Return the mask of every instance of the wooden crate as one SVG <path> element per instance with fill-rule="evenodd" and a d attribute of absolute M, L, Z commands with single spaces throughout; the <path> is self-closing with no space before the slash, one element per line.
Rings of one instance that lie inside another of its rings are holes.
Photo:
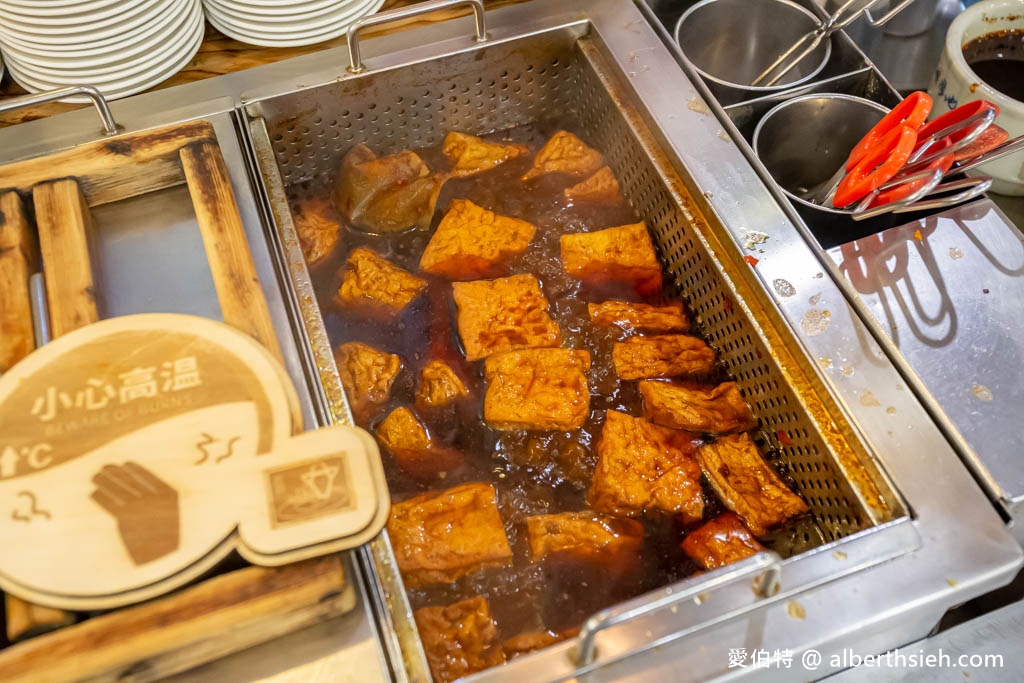
<path fill-rule="evenodd" d="M 0 372 L 6 371 L 35 347 L 28 277 L 41 268 L 45 275 L 50 327 L 54 338 L 99 320 L 90 247 L 92 224 L 89 208 L 184 184 L 188 187 L 225 322 L 249 334 L 280 358 L 280 351 L 247 242 L 228 172 L 211 124 L 195 120 L 181 125 L 100 140 L 49 156 L 0 166 Z M 83 620 L 77 615 L 5 596 L 7 648 L 0 649 L 0 671 L 5 680 L 155 680 L 351 610 L 356 599 L 337 555 L 274 569 L 249 567 L 216 576 L 153 601 Z"/>

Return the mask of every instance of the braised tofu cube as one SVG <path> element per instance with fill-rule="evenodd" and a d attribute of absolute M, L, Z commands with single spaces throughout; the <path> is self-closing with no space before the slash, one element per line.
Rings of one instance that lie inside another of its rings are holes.
<path fill-rule="evenodd" d="M 801 498 L 791 491 L 759 453 L 757 447 L 747 434 L 737 434 L 719 437 L 715 442 L 704 444 L 698 449 L 697 458 L 711 485 L 727 508 L 734 511 L 755 536 L 761 538 L 791 519 L 808 511 L 808 507 Z"/>
<path fill-rule="evenodd" d="M 656 333 L 684 332 L 689 328 L 689 322 L 681 303 L 675 302 L 658 306 L 641 303 L 633 303 L 612 300 L 598 304 L 588 303 L 588 311 L 591 322 L 598 326 L 606 327 L 613 326 L 628 332 L 642 331 Z"/>
<path fill-rule="evenodd" d="M 326 198 L 314 198 L 300 204 L 297 212 L 293 216 L 293 221 L 306 262 L 310 265 L 314 265 L 322 261 L 333 252 L 339 242 L 341 229 L 341 217 Z"/>
<path fill-rule="evenodd" d="M 423 424 L 412 411 L 405 407 L 399 407 L 394 410 L 378 425 L 376 432 L 378 439 L 385 448 L 393 454 L 398 465 L 406 473 L 416 477 L 428 477 L 458 468 L 462 463 L 461 455 L 453 449 L 445 447 L 434 442 Z"/>
<path fill-rule="evenodd" d="M 357 422 L 365 423 L 375 408 L 387 402 L 393 382 L 402 368 L 402 361 L 398 355 L 383 352 L 365 344 L 353 342 L 340 345 L 335 352 L 335 359 L 341 380 Z"/>
<path fill-rule="evenodd" d="M 726 512 L 688 534 L 682 543 L 682 550 L 702 568 L 708 570 L 719 568 L 746 558 L 766 550 L 755 538 L 734 513 Z"/>
<path fill-rule="evenodd" d="M 501 430 L 549 430 L 568 431 L 581 427 L 588 416 L 590 397 L 586 373 L 592 363 L 589 351 L 557 348 L 520 350 L 493 355 L 485 362 L 485 377 L 488 385 L 484 401 L 484 418 L 491 427 Z"/>
<path fill-rule="evenodd" d="M 414 618 L 433 678 L 436 683 L 447 683 L 481 670 L 504 663 L 506 659 L 497 626 L 491 615 L 489 605 L 485 598 L 477 596 L 447 606 L 422 608 L 414 612 Z"/>
<path fill-rule="evenodd" d="M 434 360 L 423 367 L 420 376 L 420 381 L 416 396 L 417 405 L 421 407 L 434 408 L 444 406 L 468 395 L 468 390 L 460 377 L 449 365 L 439 360 Z"/>
<path fill-rule="evenodd" d="M 452 175 L 456 177 L 469 177 L 496 167 L 509 160 L 529 153 L 529 149 L 522 145 L 490 142 L 478 137 L 453 131 L 446 136 L 443 145 L 443 152 L 452 163 Z"/>
<path fill-rule="evenodd" d="M 656 336 L 632 337 L 622 342 L 615 343 L 613 350 L 613 361 L 618 377 L 624 380 L 631 380 L 705 374 L 712 369 L 715 356 L 714 351 L 698 338 L 684 335 L 658 335 Z"/>
<path fill-rule="evenodd" d="M 457 199 L 452 202 L 447 213 L 441 221 L 421 257 L 420 267 L 423 271 L 456 280 L 469 280 L 497 275 L 513 258 L 527 247 L 536 232 L 535 226 L 523 220 L 498 215 L 469 201 Z"/>
<path fill-rule="evenodd" d="M 544 562 L 548 565 L 576 573 L 589 570 L 620 580 L 636 571 L 643 541 L 643 526 L 635 520 L 610 516 L 588 511 L 531 516 L 525 519 L 532 562 Z"/>
<path fill-rule="evenodd" d="M 415 299 L 427 286 L 426 281 L 389 262 L 370 249 L 359 247 L 351 252 L 342 273 L 342 280 L 338 295 L 339 302 L 345 307 L 393 318 Z"/>
<path fill-rule="evenodd" d="M 644 416 L 656 424 L 679 429 L 716 434 L 722 434 L 752 430 L 757 426 L 757 422 L 743 398 L 735 382 L 725 382 L 714 387 L 700 387 L 692 388 L 654 381 L 642 381 L 639 386 L 644 405 Z"/>
<path fill-rule="evenodd" d="M 453 582 L 464 576 L 485 569 L 505 566 L 511 563 L 512 553 L 498 509 L 495 490 L 489 483 L 471 483 L 438 492 L 429 492 L 393 505 L 387 527 L 398 565 L 406 585 L 410 589 L 432 584 Z"/>
<path fill-rule="evenodd" d="M 604 205 L 616 205 L 624 203 L 624 199 L 620 191 L 619 183 L 610 169 L 605 165 L 593 175 L 577 184 L 563 190 L 563 196 L 574 203 L 588 203 Z"/>
<path fill-rule="evenodd" d="M 551 631 L 530 631 L 507 639 L 501 644 L 507 658 L 510 659 L 546 648 L 570 637 L 570 633 L 558 633 Z"/>
<path fill-rule="evenodd" d="M 562 265 L 567 275 L 595 285 L 610 282 L 632 282 L 639 293 L 646 294 L 658 292 L 662 285 L 662 268 L 658 261 L 654 247 L 644 223 L 638 223 L 594 232 L 562 235 L 560 239 Z"/>
<path fill-rule="evenodd" d="M 414 227 L 425 229 L 429 227 L 437 200 L 447 176 L 432 173 L 420 157 L 409 150 L 379 158 L 366 145 L 356 145 L 343 157 L 332 197 L 335 206 L 352 224 L 361 229 L 375 233 L 394 233 Z"/>
<path fill-rule="evenodd" d="M 470 361 L 482 359 L 494 353 L 537 347 L 557 347 L 561 342 L 561 331 L 548 312 L 549 305 L 535 276 L 526 273 L 493 280 L 452 283 L 453 294 L 457 309 L 457 324 L 466 357 Z"/>
<path fill-rule="evenodd" d="M 555 133 L 535 156 L 532 169 L 523 176 L 524 181 L 552 173 L 558 173 L 581 178 L 590 176 L 603 166 L 603 158 L 601 153 L 589 147 L 575 135 L 563 130 Z"/>
<path fill-rule="evenodd" d="M 704 503 L 700 482 L 701 470 L 694 456 L 697 442 L 692 434 L 659 426 L 621 412 L 609 410 L 598 445 L 598 462 L 587 497 L 591 508 L 603 513 L 635 517 L 648 513 L 663 513 L 678 514 L 685 524 L 699 521 L 703 515 Z"/>

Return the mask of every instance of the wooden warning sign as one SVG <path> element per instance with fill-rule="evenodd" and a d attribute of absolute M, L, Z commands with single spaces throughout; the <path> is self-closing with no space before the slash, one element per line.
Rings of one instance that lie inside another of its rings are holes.
<path fill-rule="evenodd" d="M 200 575 L 234 549 L 256 564 L 278 565 L 354 546 L 372 538 L 385 524 L 389 502 L 375 442 L 369 434 L 355 427 L 335 426 L 293 435 L 301 419 L 296 394 L 280 363 L 255 340 L 221 323 L 189 316 L 160 314 L 114 318 L 74 331 L 33 353 L 0 377 L 0 539 L 6 551 L 0 556 L 0 588 L 35 602 L 70 609 L 110 608 L 159 595 Z"/>

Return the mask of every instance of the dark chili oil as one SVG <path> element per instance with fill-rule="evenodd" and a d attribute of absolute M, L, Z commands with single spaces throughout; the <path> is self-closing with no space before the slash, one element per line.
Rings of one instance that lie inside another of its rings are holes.
<path fill-rule="evenodd" d="M 996 90 L 1017 101 L 1024 102 L 1024 29 L 1008 29 L 985 35 L 968 42 L 962 48 L 964 56 L 970 67 L 981 80 Z"/>
<path fill-rule="evenodd" d="M 526 631 L 549 629 L 558 631 L 575 627 L 596 610 L 688 576 L 698 569 L 679 549 L 685 531 L 673 516 L 644 517 L 645 545 L 635 579 L 611 582 L 599 571 L 567 574 L 564 568 L 549 570 L 530 562 L 522 521 L 526 516 L 586 509 L 585 495 L 597 461 L 596 446 L 606 410 L 615 409 L 639 416 L 642 411 L 636 382 L 618 381 L 611 362 L 612 343 L 625 337 L 620 331 L 591 325 L 585 304 L 613 299 L 659 303 L 680 298 L 668 287 L 658 296 L 640 297 L 632 287 L 620 283 L 594 290 L 565 275 L 559 262 L 559 236 L 639 222 L 630 206 L 612 207 L 567 203 L 561 191 L 579 180 L 553 174 L 525 184 L 519 179 L 531 165 L 530 157 L 511 160 L 477 177 L 448 180 L 439 199 L 431 228 L 435 229 L 452 198 L 467 199 L 498 214 L 527 220 L 538 227 L 530 246 L 511 263 L 504 275 L 529 272 L 537 276 L 563 334 L 563 346 L 590 350 L 593 364 L 588 376 L 591 393 L 590 416 L 582 428 L 572 433 L 493 430 L 483 421 L 483 362 L 467 363 L 460 348 L 449 281 L 420 272 L 417 263 L 431 235 L 416 230 L 378 237 L 345 226 L 336 254 L 310 270 L 329 337 L 335 348 L 343 342 L 358 341 L 403 357 L 403 370 L 392 388 L 390 401 L 364 427 L 371 431 L 397 406 L 414 407 L 419 370 L 429 361 L 441 358 L 465 378 L 472 397 L 449 407 L 427 411 L 413 408 L 436 440 L 467 455 L 464 467 L 424 480 L 406 476 L 382 447 L 387 478 L 393 499 L 399 501 L 425 491 L 446 489 L 462 483 L 484 481 L 494 484 L 514 558 L 512 567 L 476 572 L 452 584 L 431 586 L 408 591 L 412 608 L 449 604 L 478 594 L 487 598 L 504 639 Z M 370 247 L 392 262 L 428 280 L 428 289 L 391 324 L 342 312 L 335 302 L 340 270 L 350 250 L 360 246 Z M 560 127 L 550 124 L 534 124 L 490 135 L 487 139 L 527 144 L 535 151 Z M 439 146 L 416 150 L 431 169 L 447 169 L 448 163 Z M 714 518 L 725 509 L 704 481 L 705 521 Z M 327 193 L 327 187 L 305 187 L 301 194 Z M 726 378 L 720 373 L 701 380 L 710 384 Z"/>

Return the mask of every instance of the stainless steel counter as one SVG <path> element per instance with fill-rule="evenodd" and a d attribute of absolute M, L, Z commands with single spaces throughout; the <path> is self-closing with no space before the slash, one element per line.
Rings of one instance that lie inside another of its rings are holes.
<path fill-rule="evenodd" d="M 610 662 L 577 678 L 583 680 L 666 680 L 753 677 L 788 681 L 794 672 L 728 668 L 730 648 L 788 649 L 798 655 L 814 647 L 827 656 L 853 644 L 863 652 L 876 652 L 925 636 L 950 607 L 1008 583 L 1020 568 L 1024 557 L 996 511 L 837 284 L 840 275 L 810 243 L 752 167 L 737 142 L 741 138 L 727 116 L 659 45 L 659 35 L 631 3 L 612 0 L 550 0 L 495 10 L 492 36 L 498 41 L 559 23 L 585 22 L 591 16 L 608 31 L 598 35 L 616 51 L 618 66 L 643 102 L 673 164 L 686 171 L 704 211 L 716 217 L 731 248 L 744 249 L 751 229 L 766 233 L 770 239 L 758 247 L 754 274 L 769 297 L 767 303 L 795 332 L 804 351 L 821 362 L 817 380 L 843 404 L 853 427 L 880 456 L 888 474 L 913 511 L 913 535 L 920 541 L 897 558 L 862 571 L 837 574 L 831 582 L 796 588 L 801 577 L 783 575 L 783 592 L 735 618 L 699 632 L 690 628 L 687 639 L 659 642 L 642 656 Z M 383 680 L 390 676 L 386 658 L 392 633 L 376 630 L 371 602 L 362 592 L 359 608 L 348 616 L 180 676 L 178 681 L 235 680 Z M 280 81 L 307 87 L 346 77 L 344 51 L 333 50 L 114 103 L 113 112 L 128 130 L 153 123 L 154 112 L 168 112 L 225 95 L 233 97 Z M 85 110 L 0 131 L 0 161 L 29 155 L 43 146 L 74 144 L 95 134 L 95 114 Z M 390 68 L 415 59 L 419 48 L 432 43 L 474 49 L 465 21 L 411 30 L 364 43 L 364 56 L 376 67 Z M 484 677 L 520 680 L 574 676 L 566 646 L 517 660 L 515 665 L 487 672 Z M 856 559 L 825 546 L 820 559 L 840 564 Z M 234 182 L 249 183 L 247 170 L 231 169 Z M 825 665 L 812 675 L 824 675 L 838 668 Z M 536 666 L 555 656 L 558 667 Z M 650 642 L 641 630 L 628 636 Z M 688 614 L 710 602 L 699 605 L 686 605 Z M 257 216 L 246 224 L 258 230 Z"/>

